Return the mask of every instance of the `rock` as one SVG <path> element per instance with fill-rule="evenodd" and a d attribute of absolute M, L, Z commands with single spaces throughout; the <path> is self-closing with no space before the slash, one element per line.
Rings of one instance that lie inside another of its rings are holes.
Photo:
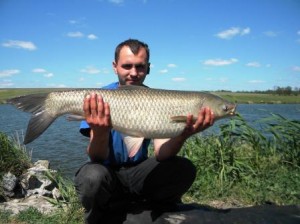
<path fill-rule="evenodd" d="M 17 180 L 18 180 L 16 176 L 13 174 L 9 172 L 7 173 L 3 176 L 2 184 L 4 192 L 4 195 L 8 197 L 13 197 L 15 195 L 14 192 L 15 187 L 16 189 L 17 184 Z"/>
<path fill-rule="evenodd" d="M 47 169 L 51 168 L 50 167 L 50 164 L 48 160 L 39 160 L 33 164 L 35 165 L 33 166 L 41 166 Z"/>
<path fill-rule="evenodd" d="M 57 199 L 61 197 L 59 190 L 56 188 L 56 184 L 49 179 L 46 174 L 50 172 L 57 172 L 49 169 L 49 162 L 44 160 L 36 162 L 33 167 L 29 168 L 26 173 L 22 174 L 19 178 L 10 173 L 5 174 L 3 178 L 2 184 L 4 188 L 6 198 L 6 202 L 0 203 L 0 209 L 12 210 L 13 214 L 17 214 L 18 212 L 33 206 L 42 212 L 50 212 L 55 208 L 52 204 L 45 199 L 48 198 L 55 198 Z"/>
<path fill-rule="evenodd" d="M 46 197 L 42 197 L 38 195 L 31 195 L 31 196 L 21 199 L 14 199 L 6 202 L 0 203 L 0 210 L 2 210 L 11 211 L 13 215 L 15 215 L 19 213 L 19 212 L 27 209 L 31 207 L 33 207 L 37 209 L 41 212 L 45 214 L 48 214 L 52 212 L 56 209 L 49 201 L 47 201 Z"/>

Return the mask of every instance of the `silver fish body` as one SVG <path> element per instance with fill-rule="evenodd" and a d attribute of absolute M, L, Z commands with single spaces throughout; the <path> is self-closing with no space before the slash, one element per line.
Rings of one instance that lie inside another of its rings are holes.
<path fill-rule="evenodd" d="M 215 119 L 219 119 L 235 114 L 236 105 L 210 93 L 191 91 L 186 91 L 166 90 L 132 86 L 114 90 L 96 89 L 94 90 L 88 89 L 53 92 L 46 94 L 36 94 L 17 97 L 7 101 L 20 109 L 32 113 L 32 116 L 29 122 L 25 137 L 24 144 L 29 143 L 41 135 L 56 118 L 65 114 L 84 116 L 83 111 L 83 102 L 86 95 L 93 92 L 103 97 L 104 102 L 108 102 L 110 106 L 111 118 L 113 129 L 121 132 L 126 135 L 145 138 L 170 138 L 179 135 L 184 129 L 187 115 L 191 114 L 196 118 L 201 108 L 206 107 L 210 107 L 214 113 Z"/>

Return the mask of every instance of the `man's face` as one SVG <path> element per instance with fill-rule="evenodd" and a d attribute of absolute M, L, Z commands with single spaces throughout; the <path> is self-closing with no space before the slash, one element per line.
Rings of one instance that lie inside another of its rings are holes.
<path fill-rule="evenodd" d="M 125 46 L 121 49 L 118 61 L 113 62 L 113 68 L 115 72 L 118 76 L 120 85 L 142 85 L 145 79 L 147 74 L 148 66 L 146 50 L 142 47 L 139 51 L 135 56 L 128 46 Z"/>

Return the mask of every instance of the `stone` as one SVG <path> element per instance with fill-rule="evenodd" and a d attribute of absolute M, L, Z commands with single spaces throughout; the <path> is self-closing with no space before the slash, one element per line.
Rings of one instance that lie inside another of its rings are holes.
<path fill-rule="evenodd" d="M 17 177 L 13 174 L 9 172 L 7 173 L 3 176 L 2 185 L 5 191 L 13 191 L 15 188 L 17 184 Z"/>
<path fill-rule="evenodd" d="M 42 197 L 38 195 L 31 195 L 31 196 L 21 199 L 14 199 L 6 202 L 0 203 L 0 210 L 4 210 L 9 211 L 14 215 L 18 214 L 19 212 L 27 209 L 31 207 L 38 209 L 41 213 L 48 214 L 54 211 L 55 211 L 56 207 L 53 206 L 46 198 L 47 197 Z"/>
<path fill-rule="evenodd" d="M 33 207 L 44 213 L 49 213 L 55 209 L 54 205 L 49 202 L 46 198 L 52 198 L 59 199 L 61 196 L 59 189 L 56 188 L 56 184 L 49 179 L 46 174 L 49 172 L 57 172 L 49 169 L 49 162 L 44 160 L 35 162 L 33 167 L 29 168 L 26 173 L 22 174 L 19 178 L 10 173 L 5 174 L 3 178 L 2 184 L 4 188 L 4 192 L 6 197 L 4 202 L 0 204 L 0 210 L 10 210 L 14 215 L 21 211 L 30 208 L 28 207 Z"/>

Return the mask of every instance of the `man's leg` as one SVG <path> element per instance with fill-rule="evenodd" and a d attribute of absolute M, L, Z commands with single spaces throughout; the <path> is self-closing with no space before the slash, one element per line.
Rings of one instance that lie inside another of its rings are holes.
<path fill-rule="evenodd" d="M 182 157 L 173 157 L 169 159 L 162 162 L 158 162 L 155 158 L 150 158 L 134 167 L 128 169 L 127 174 L 127 181 L 128 187 L 132 193 L 142 196 L 152 203 L 159 205 L 163 208 L 164 206 L 173 205 L 180 200 L 182 196 L 191 186 L 195 179 L 196 173 L 196 169 L 190 160 Z"/>
<path fill-rule="evenodd" d="M 111 214 L 109 207 L 109 202 L 112 197 L 120 193 L 120 185 L 113 171 L 102 165 L 98 163 L 87 163 L 80 168 L 77 172 L 75 176 L 75 187 L 78 194 L 80 200 L 82 204 L 85 209 L 85 223 L 106 223 L 107 218 L 108 220 L 107 214 Z"/>

